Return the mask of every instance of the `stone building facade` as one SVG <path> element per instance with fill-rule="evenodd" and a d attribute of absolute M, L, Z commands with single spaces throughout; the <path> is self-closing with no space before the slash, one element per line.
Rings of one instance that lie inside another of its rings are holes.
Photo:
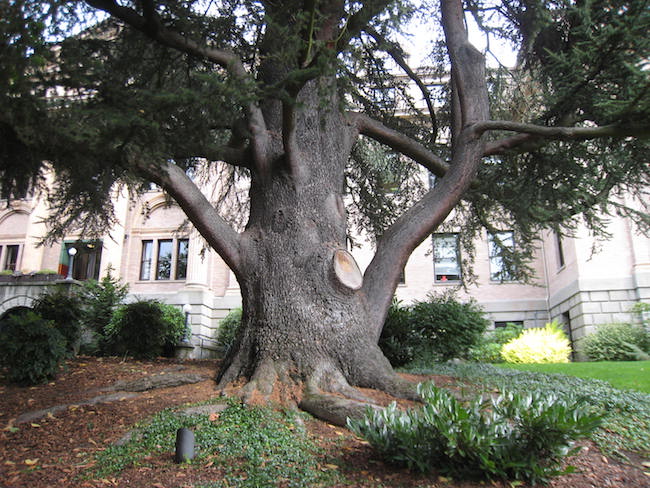
<path fill-rule="evenodd" d="M 202 239 L 187 223 L 182 211 L 167 201 L 162 193 L 154 189 L 133 202 L 125 192 L 116 192 L 114 203 L 118 223 L 99 240 L 88 240 L 73 234 L 55 245 L 38 245 L 46 229 L 41 221 L 48 209 L 38 196 L 3 203 L 0 212 L 0 282 L 11 280 L 10 275 L 48 270 L 78 280 L 102 277 L 110 268 L 130 286 L 131 296 L 143 298 L 156 298 L 179 307 L 189 305 L 194 356 L 203 357 L 214 352 L 214 337 L 221 318 L 241 303 L 238 285 L 233 274 L 216 253 L 206 248 Z M 403 279 L 395 294 L 405 303 L 423 299 L 430 294 L 456 288 L 461 299 L 473 298 L 482 306 L 496 327 L 513 322 L 536 328 L 553 319 L 563 322 L 574 344 L 597 324 L 640 320 L 629 311 L 638 301 L 650 301 L 650 238 L 637 233 L 628 218 L 613 218 L 608 225 L 611 239 L 597 243 L 580 227 L 574 237 L 560 239 L 550 231 L 542 235 L 532 264 L 537 276 L 535 283 L 526 284 L 499 278 L 500 264 L 494 253 L 495 242 L 486 234 L 477 242 L 474 266 L 477 282 L 465 288 L 461 287 L 463 257 L 459 251 L 455 233 L 435 234 L 415 251 L 405 267 Z M 363 270 L 372 257 L 372 247 L 367 244 L 352 251 Z M 0 304 L 0 316 L 10 310 L 17 301 L 6 289 Z M 500 236 L 502 245 L 515 245 L 508 230 L 504 229 Z M 76 253 L 72 259 L 68 251 L 74 247 Z"/>

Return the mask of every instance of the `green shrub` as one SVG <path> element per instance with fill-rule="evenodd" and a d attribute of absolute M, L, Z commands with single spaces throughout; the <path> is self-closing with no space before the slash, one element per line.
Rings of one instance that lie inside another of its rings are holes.
<path fill-rule="evenodd" d="M 488 363 L 498 363 L 504 361 L 501 352 L 503 345 L 512 340 L 520 336 L 523 330 L 523 326 L 509 323 L 504 327 L 500 327 L 487 332 L 483 337 L 481 343 L 471 349 L 469 353 L 469 358 L 473 361 Z"/>
<path fill-rule="evenodd" d="M 637 360 L 645 353 L 650 352 L 650 335 L 642 326 L 622 323 L 599 325 L 595 332 L 582 339 L 581 346 L 583 352 L 593 361 L 622 361 Z"/>
<path fill-rule="evenodd" d="M 110 322 L 116 309 L 122 304 L 128 293 L 129 288 L 128 284 L 123 284 L 120 279 L 112 275 L 112 268 L 109 267 L 106 276 L 99 281 L 95 280 L 88 280 L 83 283 L 80 295 L 83 305 L 82 323 L 85 330 L 86 336 L 82 345 L 82 351 L 88 354 L 108 354 L 105 349 L 106 341 L 104 337 L 105 330 Z"/>
<path fill-rule="evenodd" d="M 571 353 L 571 348 L 570 343 L 562 329 L 562 326 L 555 321 L 546 324 L 544 328 L 533 328 L 524 330 L 520 336 L 508 342 L 502 347 L 501 354 L 506 363 L 556 363 L 569 362 L 569 357 Z"/>
<path fill-rule="evenodd" d="M 227 354 L 230 349 L 234 344 L 237 338 L 241 326 L 242 312 L 242 308 L 234 308 L 220 322 L 216 337 L 217 345 L 223 349 L 224 354 Z"/>
<path fill-rule="evenodd" d="M 390 306 L 381 336 L 379 341 L 379 345 L 385 355 L 394 367 L 402 366 L 414 360 L 416 355 L 416 350 L 418 342 L 419 331 L 414 331 L 412 325 L 410 309 L 406 307 L 402 307 L 400 302 L 394 299 Z"/>
<path fill-rule="evenodd" d="M 427 361 L 445 361 L 450 359 L 467 357 L 471 348 L 479 343 L 489 323 L 480 307 L 473 301 L 462 303 L 458 302 L 451 293 L 441 295 L 430 295 L 426 301 L 421 301 L 401 309 L 398 304 L 394 304 L 383 329 L 379 344 L 387 357 L 397 365 L 416 360 Z"/>
<path fill-rule="evenodd" d="M 7 377 L 12 382 L 21 384 L 32 385 L 46 382 L 55 376 L 66 355 L 66 341 L 62 334 L 56 329 L 53 322 L 45 320 L 31 310 L 20 314 L 11 315 L 3 319 L 3 325 L 0 331 L 0 363 L 7 368 Z"/>
<path fill-rule="evenodd" d="M 185 332 L 185 317 L 179 309 L 171 305 L 164 304 L 156 300 L 140 300 L 135 302 L 124 305 L 117 309 L 104 332 L 104 342 L 103 349 L 110 354 L 117 355 L 127 355 L 137 358 L 149 359 L 161 356 L 166 348 L 174 346 L 181 340 Z"/>
<path fill-rule="evenodd" d="M 458 478 L 497 478 L 526 481 L 531 483 L 546 482 L 549 477 L 561 474 L 571 469 L 560 470 L 560 460 L 574 452 L 571 447 L 574 440 L 588 435 L 598 427 L 601 417 L 588 413 L 582 401 L 576 398 L 563 399 L 551 394 L 530 393 L 520 394 L 508 392 L 486 401 L 478 397 L 465 406 L 448 392 L 429 383 L 418 386 L 418 390 L 424 402 L 423 408 L 405 411 L 398 410 L 395 403 L 383 410 L 368 410 L 363 420 L 348 420 L 348 427 L 358 435 L 362 436 L 388 461 L 424 472 L 434 469 L 440 473 Z"/>
<path fill-rule="evenodd" d="M 33 305 L 34 312 L 46 320 L 51 320 L 56 328 L 63 336 L 66 342 L 66 348 L 68 353 L 73 355 L 78 349 L 81 336 L 81 325 L 82 311 L 80 298 L 76 295 L 58 287 L 56 287 L 44 293 L 37 298 Z"/>

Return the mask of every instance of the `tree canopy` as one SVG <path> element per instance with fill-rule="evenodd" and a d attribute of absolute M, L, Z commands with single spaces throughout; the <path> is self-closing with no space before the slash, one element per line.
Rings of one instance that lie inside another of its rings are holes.
<path fill-rule="evenodd" d="M 348 172 L 352 221 L 379 235 L 424 193 L 412 160 L 439 177 L 445 176 L 461 122 L 454 113 L 453 77 L 437 2 L 374 1 L 368 2 L 319 1 L 303 2 L 114 1 L 12 0 L 2 5 L 0 93 L 3 109 L 0 121 L 2 194 L 19 194 L 41 174 L 43 161 L 49 161 L 58 176 L 57 191 L 52 193 L 54 236 L 84 222 L 87 231 L 104 228 L 111 215 L 110 189 L 116 181 L 138 186 L 142 164 L 170 161 L 184 169 L 210 161 L 222 161 L 245 169 L 255 142 L 250 136 L 257 109 L 270 101 L 294 106 L 297 91 L 309 80 L 330 75 L 335 80 L 342 109 L 358 114 L 364 137 L 353 149 Z M 587 2 L 467 1 L 465 12 L 491 40 L 506 39 L 518 53 L 518 65 L 487 70 L 491 117 L 478 127 L 488 140 L 475 182 L 461 205 L 466 229 L 517 225 L 522 242 L 529 241 L 543 224 L 559 225 L 579 213 L 597 228 L 607 211 L 627 211 L 616 198 L 619 191 L 640 196 L 648 182 L 646 139 L 650 109 L 648 91 L 649 15 L 646 1 L 600 0 Z M 399 41 L 414 37 L 431 53 L 423 66 L 412 66 Z M 408 29 L 425 19 L 429 25 L 426 42 Z M 387 178 L 396 191 L 384 192 Z M 264 69 L 273 65 L 274 77 Z"/>

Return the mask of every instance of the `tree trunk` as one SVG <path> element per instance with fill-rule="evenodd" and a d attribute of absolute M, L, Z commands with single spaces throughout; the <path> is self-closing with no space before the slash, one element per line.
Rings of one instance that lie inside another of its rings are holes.
<path fill-rule="evenodd" d="M 243 299 L 243 333 L 225 363 L 219 379 L 221 388 L 243 376 L 250 381 L 242 391 L 248 400 L 263 399 L 293 403 L 317 413 L 325 401 L 334 401 L 319 395 L 334 393 L 358 400 L 368 400 L 351 386 L 378 388 L 399 394 L 410 394 L 377 346 L 375 331 L 380 324 L 371 323 L 364 296 L 361 291 L 362 276 L 352 257 L 346 250 L 346 216 L 343 202 L 344 172 L 355 132 L 345 121 L 334 99 L 322 109 L 322 96 L 313 81 L 304 88 L 297 107 L 293 148 L 287 149 L 280 141 L 271 153 L 278 155 L 267 166 L 274 170 L 252 173 L 250 221 L 244 234 L 243 259 L 237 273 Z M 319 414 L 341 424 L 352 412 L 348 403 L 334 416 L 330 407 Z M 288 151 L 296 158 L 292 166 L 286 159 Z"/>

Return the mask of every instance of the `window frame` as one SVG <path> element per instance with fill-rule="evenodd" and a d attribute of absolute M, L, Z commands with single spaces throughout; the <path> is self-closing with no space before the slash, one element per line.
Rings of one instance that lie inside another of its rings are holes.
<path fill-rule="evenodd" d="M 140 239 L 140 254 L 138 282 L 181 282 L 187 280 L 190 241 L 189 237 L 175 237 L 161 236 L 159 237 L 148 237 Z M 168 276 L 161 277 L 161 266 L 163 263 L 160 258 L 161 254 L 161 245 L 166 242 L 171 242 L 171 247 L 169 255 L 169 267 Z M 145 256 L 145 246 L 150 246 L 150 256 Z M 180 252 L 183 245 L 185 248 L 185 259 L 182 259 Z M 184 277 L 179 274 L 181 268 L 184 272 Z M 145 273 L 145 266 L 148 266 L 148 273 Z M 179 263 L 183 263 L 180 268 Z"/>
<path fill-rule="evenodd" d="M 436 233 L 432 234 L 433 258 L 433 272 L 434 283 L 441 284 L 456 284 L 462 282 L 463 275 L 461 255 L 459 233 L 448 233 Z M 437 238 L 447 238 L 445 239 L 453 238 L 456 258 L 455 265 L 457 273 L 456 274 L 444 273 L 440 273 L 441 278 L 438 278 L 438 274 L 436 270 L 436 265 L 439 259 L 448 259 L 447 256 L 438 258 L 436 251 L 436 242 Z"/>
<path fill-rule="evenodd" d="M 19 243 L 2 243 L 0 246 L 0 257 L 2 265 L 2 271 L 10 271 L 14 272 L 20 268 L 20 262 L 22 255 L 22 249 L 23 245 Z M 16 249 L 15 258 L 13 263 L 13 267 L 8 267 L 9 251 L 11 249 Z"/>
<path fill-rule="evenodd" d="M 503 257 L 498 254 L 500 253 L 495 253 L 493 249 L 498 245 L 493 238 L 494 234 L 488 231 L 487 235 L 488 247 L 489 275 L 491 282 L 496 283 L 513 282 L 517 281 L 505 268 L 503 261 Z M 508 235 L 508 239 L 499 238 L 502 244 L 505 244 L 507 239 L 511 242 L 511 248 L 514 252 L 516 248 L 515 234 L 513 230 L 503 230 L 495 232 L 498 235 Z M 494 271 L 495 267 L 499 270 Z"/>

